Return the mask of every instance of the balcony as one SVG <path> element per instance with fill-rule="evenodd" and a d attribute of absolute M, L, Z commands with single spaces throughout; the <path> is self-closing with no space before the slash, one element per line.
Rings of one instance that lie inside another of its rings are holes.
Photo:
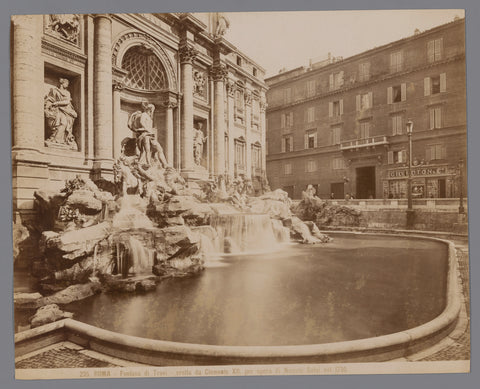
<path fill-rule="evenodd" d="M 339 145 L 341 150 L 355 150 L 364 148 L 368 148 L 383 145 L 388 145 L 389 143 L 386 135 L 377 136 L 349 141 L 343 142 Z"/>

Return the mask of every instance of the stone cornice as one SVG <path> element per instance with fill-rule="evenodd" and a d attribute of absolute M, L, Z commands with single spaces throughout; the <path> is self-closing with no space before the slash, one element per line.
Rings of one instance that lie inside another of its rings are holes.
<path fill-rule="evenodd" d="M 353 84 L 349 84 L 343 88 L 338 89 L 333 91 L 329 91 L 322 93 L 287 104 L 281 104 L 270 107 L 267 111 L 272 112 L 295 106 L 317 100 L 336 95 L 340 95 L 349 91 L 380 83 L 389 80 L 403 77 L 409 74 L 425 70 L 431 68 L 435 68 L 445 64 L 461 60 L 465 60 L 465 55 L 464 54 L 449 58 L 433 63 L 426 64 L 413 68 L 407 69 L 401 72 L 391 73 L 384 75 L 383 77 L 373 78 L 367 81 L 361 82 L 356 82 Z M 301 76 L 288 80 L 290 82 L 294 80 L 299 81 L 297 80 L 306 74 L 304 72 Z M 284 84 L 283 80 L 282 83 L 276 84 L 275 88 L 279 85 Z"/>
<path fill-rule="evenodd" d="M 87 61 L 87 56 L 63 47 L 64 46 L 57 45 L 45 39 L 42 39 L 42 52 L 56 58 L 63 59 L 71 63 L 81 66 L 85 65 Z"/>

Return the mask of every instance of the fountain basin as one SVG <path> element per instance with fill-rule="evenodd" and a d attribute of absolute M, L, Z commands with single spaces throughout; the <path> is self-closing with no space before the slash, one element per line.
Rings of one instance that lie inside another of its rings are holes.
<path fill-rule="evenodd" d="M 42 330 L 39 328 L 16 335 L 16 351 L 20 356 L 22 352 L 30 352 L 44 335 L 39 332 L 44 331 L 51 339 L 66 339 L 78 343 L 105 354 L 152 365 L 200 365 L 267 363 L 300 363 L 380 361 L 403 357 L 437 342 L 451 331 L 455 325 L 460 312 L 460 302 L 456 285 L 455 254 L 453 244 L 437 239 L 408 236 L 408 240 L 418 242 L 438 242 L 448 254 L 444 293 L 445 303 L 439 315 L 422 324 L 393 333 L 361 339 L 333 342 L 325 342 L 314 344 L 298 344 L 274 346 L 244 345 L 218 345 L 187 343 L 148 339 L 98 328 L 75 320 L 69 319 L 46 326 Z M 366 238 L 368 234 L 361 234 Z"/>

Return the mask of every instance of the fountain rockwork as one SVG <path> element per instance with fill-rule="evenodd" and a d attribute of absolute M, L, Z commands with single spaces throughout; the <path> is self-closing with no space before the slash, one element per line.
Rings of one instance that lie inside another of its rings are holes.
<path fill-rule="evenodd" d="M 103 181 L 97 183 L 79 176 L 66 182 L 64 189 L 57 193 L 35 192 L 38 215 L 36 226 L 41 236 L 39 240 L 39 255 L 32 264 L 30 273 L 39 280 L 39 294 L 15 295 L 16 308 L 37 308 L 47 304 L 66 304 L 102 291 L 147 291 L 155 288 L 156 283 L 166 277 L 181 277 L 201 272 L 208 258 L 226 252 L 247 252 L 274 249 L 277 244 L 293 239 L 305 243 L 328 242 L 329 238 L 319 232 L 314 223 L 306 224 L 290 212 L 291 201 L 281 189 L 254 197 L 251 182 L 240 177 L 228 184 L 220 175 L 217 181 L 198 181 L 194 185 L 186 183 L 176 170 L 169 166 L 158 143 L 152 143 L 150 159 L 145 157 L 146 149 L 138 153 L 136 139 L 128 138 L 122 142 L 122 153 L 114 164 L 115 182 L 108 185 Z"/>

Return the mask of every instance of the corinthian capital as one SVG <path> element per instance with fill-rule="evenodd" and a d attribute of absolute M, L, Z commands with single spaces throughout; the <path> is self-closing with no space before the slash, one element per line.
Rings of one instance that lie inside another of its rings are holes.
<path fill-rule="evenodd" d="M 183 45 L 185 46 L 180 47 L 179 52 L 180 62 L 183 63 L 192 63 L 196 57 L 198 53 L 196 49 L 194 47 L 187 45 Z"/>
<path fill-rule="evenodd" d="M 227 77 L 228 73 L 227 69 L 225 65 L 220 63 L 217 63 L 211 66 L 210 72 L 211 76 L 214 81 L 225 81 L 226 77 Z"/>

